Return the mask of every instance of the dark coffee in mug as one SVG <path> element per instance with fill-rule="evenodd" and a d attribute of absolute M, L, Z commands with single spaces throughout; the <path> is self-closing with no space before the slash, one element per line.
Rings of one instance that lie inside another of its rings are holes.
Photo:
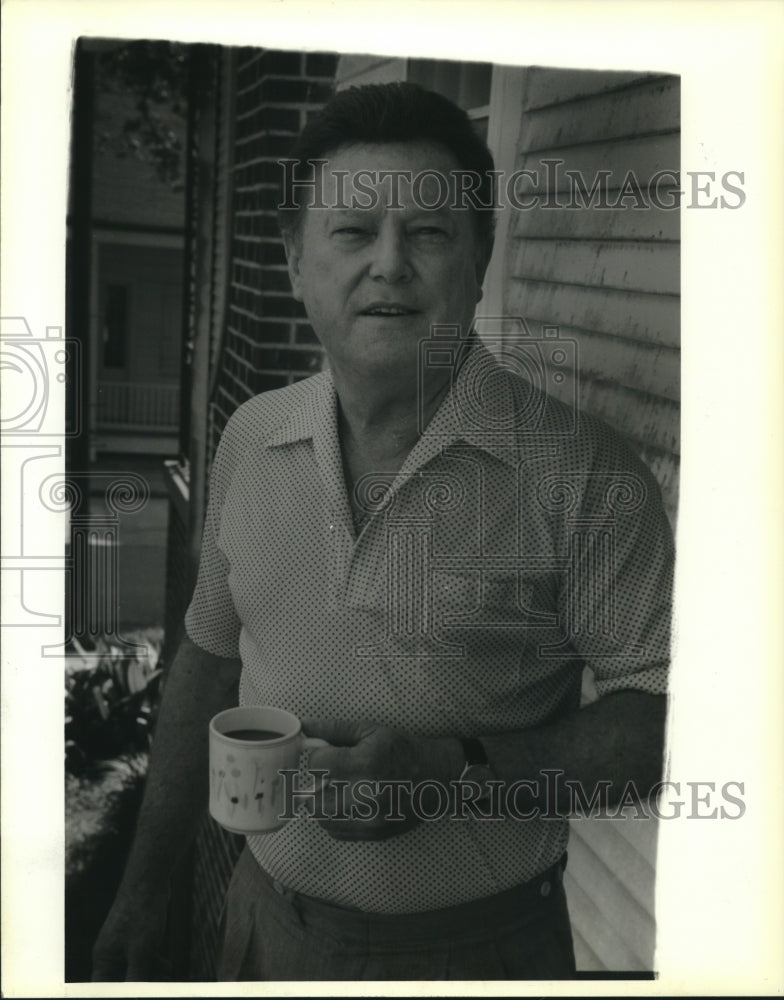
<path fill-rule="evenodd" d="M 247 728 L 228 731 L 224 734 L 227 738 L 246 741 L 265 741 L 282 738 L 285 734 L 277 731 L 262 729 L 255 729 Z"/>

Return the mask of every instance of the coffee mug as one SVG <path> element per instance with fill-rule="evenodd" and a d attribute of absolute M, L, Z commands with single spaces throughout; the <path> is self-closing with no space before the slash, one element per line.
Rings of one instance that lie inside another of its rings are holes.
<path fill-rule="evenodd" d="M 300 720 L 288 711 L 268 706 L 246 706 L 228 709 L 214 716 L 209 725 L 209 755 L 210 777 L 209 812 L 220 825 L 231 832 L 242 834 L 261 834 L 273 832 L 286 824 L 280 815 L 285 811 L 283 770 L 299 769 L 301 751 L 328 745 L 324 740 L 308 737 L 302 733 Z"/>

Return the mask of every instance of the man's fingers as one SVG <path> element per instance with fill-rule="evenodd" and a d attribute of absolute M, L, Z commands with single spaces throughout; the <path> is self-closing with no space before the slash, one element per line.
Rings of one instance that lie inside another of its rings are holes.
<path fill-rule="evenodd" d="M 320 747 L 310 750 L 308 760 L 308 766 L 310 770 L 324 770 L 328 772 L 325 779 L 325 785 L 331 779 L 339 779 L 353 776 L 355 768 L 351 766 L 355 759 L 355 753 L 352 747 L 330 747 Z"/>
<path fill-rule="evenodd" d="M 307 717 L 302 720 L 302 728 L 306 735 L 320 738 L 337 747 L 353 747 L 362 737 L 365 727 L 360 723 L 337 719 L 328 719 Z"/>
<path fill-rule="evenodd" d="M 374 790 L 373 783 L 339 780 L 324 781 L 321 803 L 323 810 L 317 820 L 322 828 L 334 839 L 342 841 L 378 841 L 401 835 L 419 824 L 418 820 L 410 811 L 408 802 L 405 798 L 392 802 L 389 796 Z"/>
<path fill-rule="evenodd" d="M 302 720 L 303 730 L 307 736 L 316 737 L 327 741 L 328 747 L 315 747 L 309 751 L 309 766 L 310 770 L 321 769 L 329 771 L 328 777 L 340 778 L 352 776 L 356 773 L 357 759 L 356 746 L 367 732 L 367 727 L 361 723 L 339 720 L 307 718 Z"/>
<path fill-rule="evenodd" d="M 327 833 L 335 839 L 346 841 L 377 841 L 400 835 L 417 824 L 405 792 L 395 782 L 407 780 L 407 768 L 401 768 L 395 752 L 401 747 L 406 750 L 408 745 L 394 730 L 368 722 L 354 722 L 308 718 L 302 721 L 306 734 L 326 740 L 329 746 L 311 749 L 309 757 L 310 773 L 318 772 L 316 789 L 320 794 L 322 811 L 318 820 Z"/>

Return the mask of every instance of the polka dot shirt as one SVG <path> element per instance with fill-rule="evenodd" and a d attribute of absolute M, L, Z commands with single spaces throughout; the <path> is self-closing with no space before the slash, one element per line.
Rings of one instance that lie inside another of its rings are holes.
<path fill-rule="evenodd" d="M 346 491 L 338 432 L 336 394 L 328 372 L 250 400 L 232 415 L 215 456 L 197 587 L 185 621 L 190 639 L 216 656 L 241 656 L 240 703 L 277 705 L 301 716 L 370 720 L 429 736 L 476 736 L 546 724 L 579 707 L 582 669 L 593 668 L 598 696 L 621 689 L 666 692 L 673 554 L 670 530 L 653 477 L 608 427 L 550 398 L 496 362 L 483 345 L 463 346 L 466 355 L 448 395 L 398 472 L 367 477 L 356 485 L 354 506 L 368 516 L 355 519 Z M 248 838 L 259 865 L 284 886 L 324 899 L 374 912 L 419 912 L 490 895 L 532 878 L 555 862 L 567 844 L 566 820 L 434 820 L 384 842 L 340 842 L 304 815 L 270 836 Z"/>

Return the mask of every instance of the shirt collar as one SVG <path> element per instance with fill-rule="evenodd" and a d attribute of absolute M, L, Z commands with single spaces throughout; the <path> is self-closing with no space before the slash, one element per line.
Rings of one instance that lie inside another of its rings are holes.
<path fill-rule="evenodd" d="M 514 466 L 520 459 L 520 442 L 516 429 L 522 394 L 526 393 L 525 386 L 500 364 L 478 337 L 474 337 L 460 348 L 456 360 L 459 367 L 452 386 L 415 447 L 414 452 L 424 451 L 432 455 L 446 447 L 463 442 L 488 453 L 499 460 Z"/>
<path fill-rule="evenodd" d="M 288 416 L 267 441 L 269 446 L 278 446 L 313 438 L 318 428 L 326 426 L 337 428 L 337 398 L 329 371 L 325 371 L 294 385 L 301 391 L 300 399 L 294 403 Z"/>
<path fill-rule="evenodd" d="M 515 465 L 520 459 L 521 442 L 515 430 L 517 416 L 525 407 L 532 388 L 501 366 L 477 336 L 458 348 L 444 348 L 452 351 L 457 374 L 449 391 L 409 455 L 401 472 L 412 472 L 447 447 L 462 442 L 483 450 L 507 464 Z M 302 394 L 287 417 L 268 440 L 268 445 L 277 446 L 313 438 L 329 427 L 337 434 L 337 395 L 328 370 L 297 384 Z"/>

